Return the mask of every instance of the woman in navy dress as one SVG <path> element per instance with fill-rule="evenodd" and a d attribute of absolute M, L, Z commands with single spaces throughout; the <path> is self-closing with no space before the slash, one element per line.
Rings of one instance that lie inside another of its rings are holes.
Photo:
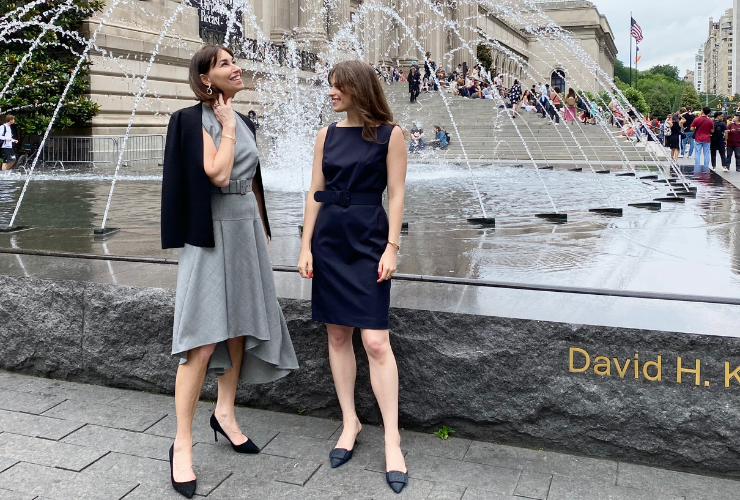
<path fill-rule="evenodd" d="M 316 140 L 311 187 L 307 198 L 299 268 L 302 278 L 312 278 L 312 308 L 314 321 L 326 322 L 329 342 L 329 358 L 336 389 L 343 415 L 343 431 L 330 457 L 332 467 L 338 467 L 351 459 L 356 437 L 362 427 L 356 413 L 354 399 L 356 364 L 352 342 L 353 328 L 360 328 L 363 344 L 369 359 L 371 382 L 384 422 L 387 482 L 397 494 L 409 482 L 398 430 L 398 371 L 389 340 L 388 325 L 391 279 L 395 271 L 403 214 L 407 154 L 401 129 L 392 122 L 393 117 L 380 84 L 371 66 L 358 60 L 338 63 L 329 74 L 333 110 L 347 113 L 346 119 L 319 130 Z M 389 217 L 382 206 L 382 196 L 387 186 Z"/>

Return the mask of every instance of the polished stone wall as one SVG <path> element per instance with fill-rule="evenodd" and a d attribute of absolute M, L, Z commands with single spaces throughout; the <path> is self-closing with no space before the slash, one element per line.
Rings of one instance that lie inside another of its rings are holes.
<path fill-rule="evenodd" d="M 429 432 L 445 424 L 456 430 L 458 436 L 704 472 L 737 475 L 740 441 L 740 339 L 735 338 L 502 318 L 395 308 L 391 312 L 391 341 L 398 360 L 401 381 L 400 404 L 402 426 Z M 177 362 L 169 356 L 174 299 L 174 291 L 77 282 L 0 277 L 0 368 L 49 377 L 167 393 L 172 393 Z M 302 368 L 279 382 L 257 386 L 241 386 L 237 397 L 240 404 L 320 416 L 340 417 L 330 372 L 323 326 L 310 320 L 310 302 L 280 299 Z M 379 423 L 380 416 L 370 388 L 366 357 L 356 336 L 358 363 L 357 406 L 362 421 Z M 215 379 L 208 379 L 202 397 L 215 399 Z"/>

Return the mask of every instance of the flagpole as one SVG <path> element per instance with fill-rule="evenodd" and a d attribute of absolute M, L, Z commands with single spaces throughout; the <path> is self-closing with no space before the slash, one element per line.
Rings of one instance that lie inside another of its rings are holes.
<path fill-rule="evenodd" d="M 632 85 L 632 21 L 633 17 L 632 16 L 632 12 L 630 12 L 630 30 L 629 34 L 630 42 L 630 52 L 629 56 L 630 60 L 630 88 Z"/>

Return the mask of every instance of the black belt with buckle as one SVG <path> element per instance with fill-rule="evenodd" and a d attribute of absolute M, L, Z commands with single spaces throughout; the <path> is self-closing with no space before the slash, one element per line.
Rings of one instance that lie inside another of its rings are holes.
<path fill-rule="evenodd" d="M 314 195 L 314 200 L 323 203 L 336 204 L 346 208 L 352 205 L 367 205 L 382 206 L 382 193 L 368 193 L 344 191 L 317 191 Z"/>
<path fill-rule="evenodd" d="M 217 188 L 221 193 L 226 194 L 232 194 L 245 195 L 252 192 L 252 179 L 239 179 L 237 180 L 230 180 L 229 185 L 221 188 Z"/>

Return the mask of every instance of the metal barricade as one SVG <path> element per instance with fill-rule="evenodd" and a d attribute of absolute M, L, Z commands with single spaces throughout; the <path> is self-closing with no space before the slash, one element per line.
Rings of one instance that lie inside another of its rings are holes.
<path fill-rule="evenodd" d="M 94 166 L 99 165 L 116 166 L 124 144 L 124 136 L 49 136 L 41 152 L 39 168 Z M 121 160 L 122 166 L 126 166 L 136 163 L 146 163 L 159 164 L 163 163 L 165 140 L 164 135 L 130 135 L 125 142 L 125 148 Z M 41 138 L 27 138 L 30 144 L 38 144 Z"/>

